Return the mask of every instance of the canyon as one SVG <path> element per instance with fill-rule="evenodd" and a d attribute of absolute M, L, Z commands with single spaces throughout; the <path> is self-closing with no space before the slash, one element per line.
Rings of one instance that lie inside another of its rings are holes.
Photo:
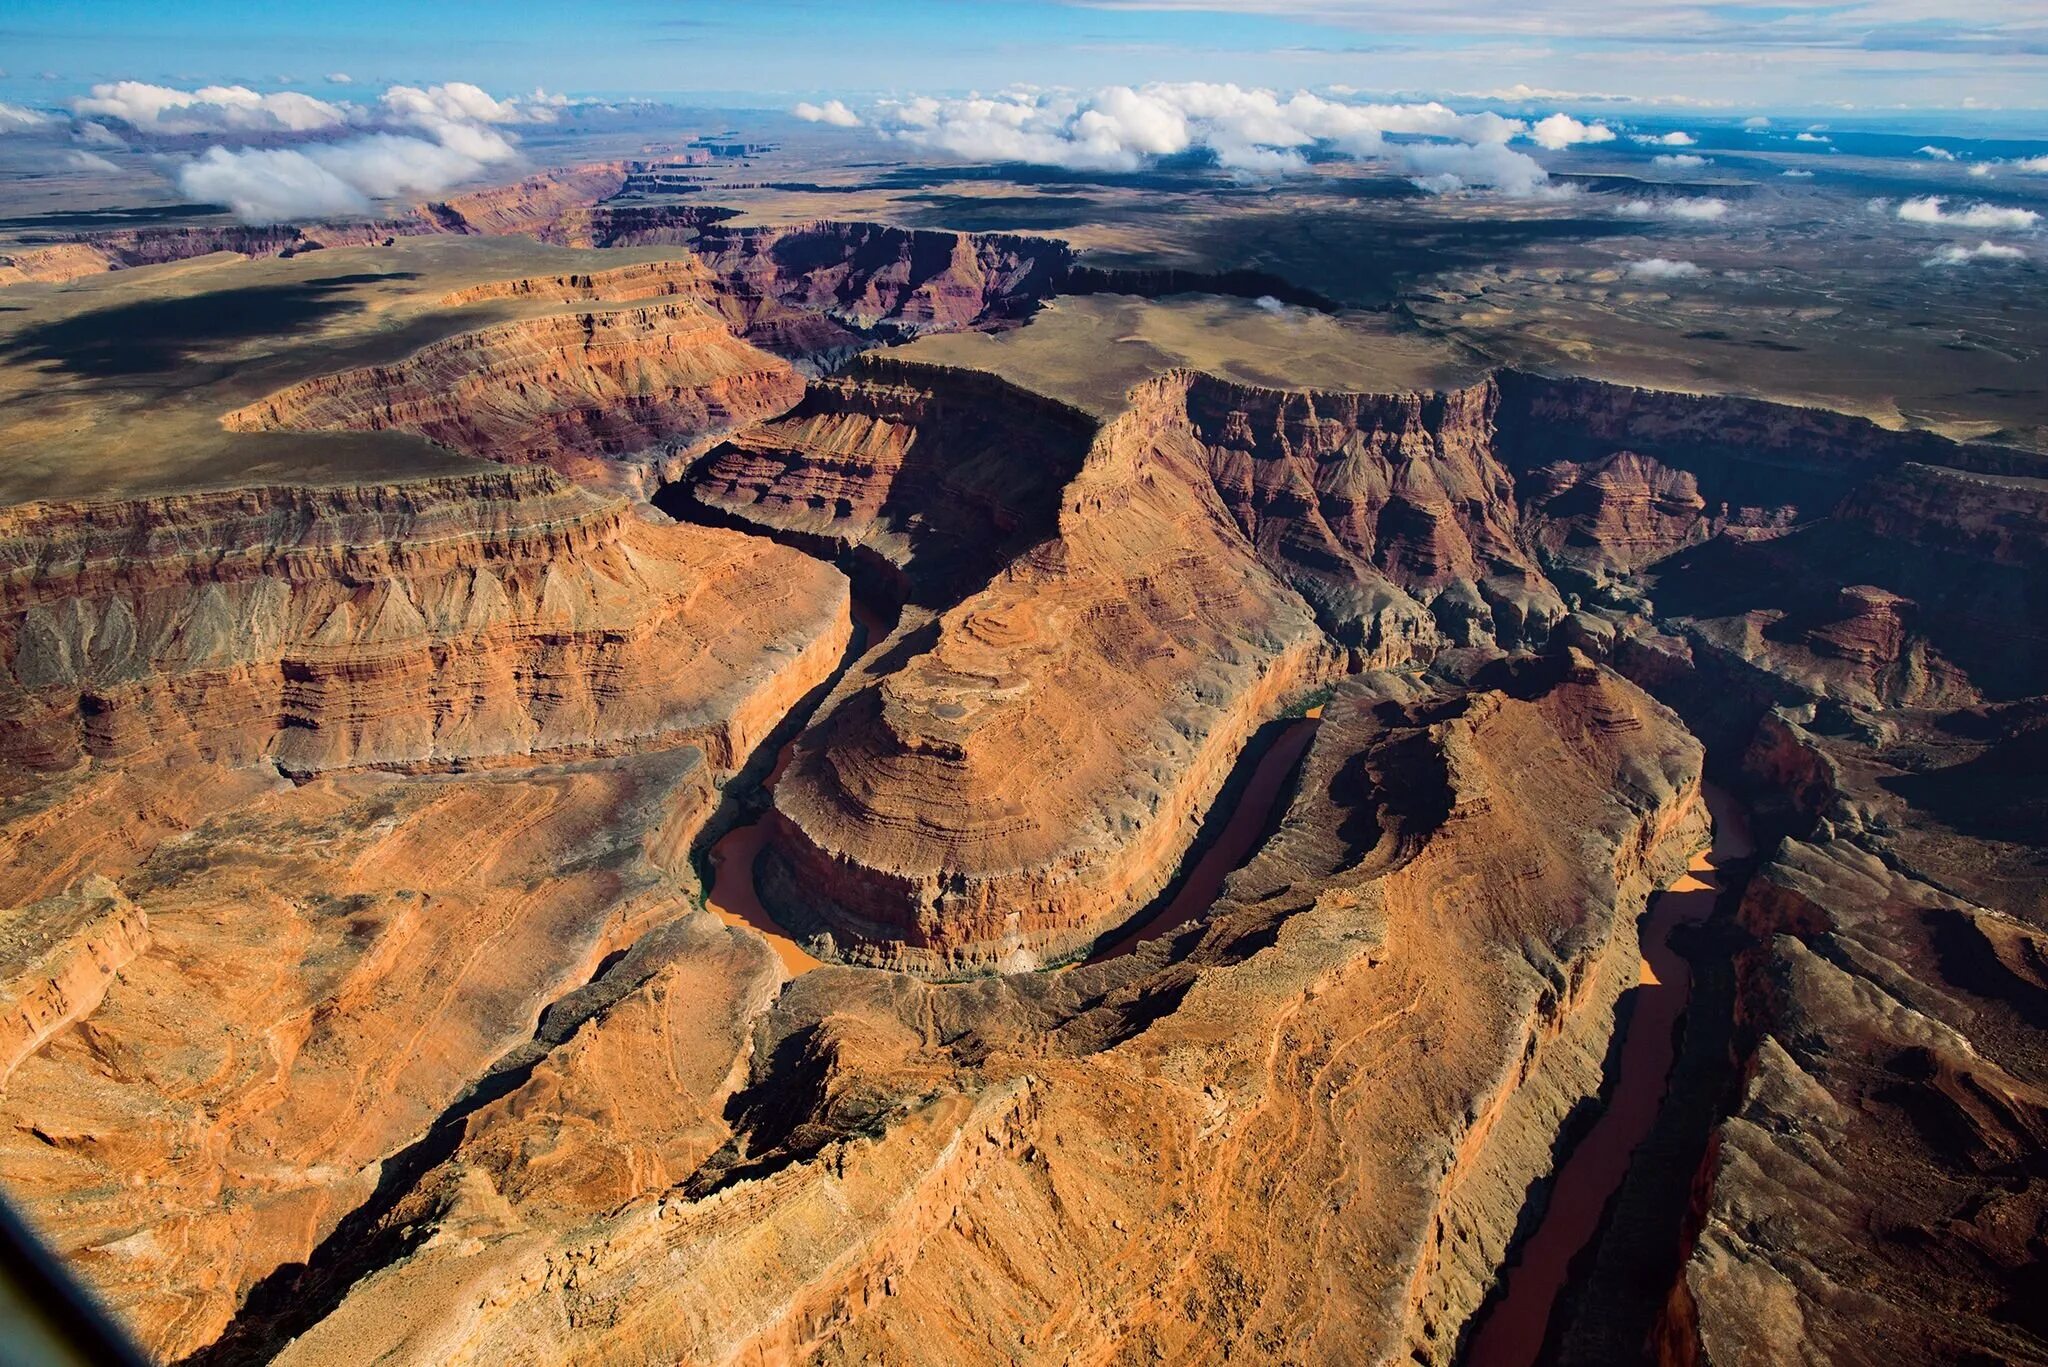
<path fill-rule="evenodd" d="M 2048 461 L 1815 409 L 1496 367 L 1458 386 L 1379 392 L 1263 386 L 1179 366 L 1143 378 L 1105 415 L 1006 377 L 892 355 L 920 335 L 1024 330 L 1064 293 L 1264 290 L 1264 276 L 1098 270 L 1055 239 L 838 222 L 738 226 L 717 206 L 613 203 L 634 167 L 620 162 L 465 197 L 316 260 L 387 261 L 378 305 L 336 322 L 347 363 L 232 369 L 199 399 L 219 442 L 463 457 L 447 470 L 202 481 L 145 495 L 15 500 L 0 525 L 0 1184 L 157 1361 L 230 1362 L 1465 1361 L 1546 1277 L 1526 1361 L 2048 1361 L 2037 1304 L 2048 1127 L 2042 759 Z M 1658 919 L 1716 829 L 1709 783 L 1747 811 L 1756 845 Z M 383 238 L 535 237 L 482 272 Z M 1640 1121 L 1604 1160 L 1594 1115 Z M 317 268 L 251 243 L 283 280 Z"/>

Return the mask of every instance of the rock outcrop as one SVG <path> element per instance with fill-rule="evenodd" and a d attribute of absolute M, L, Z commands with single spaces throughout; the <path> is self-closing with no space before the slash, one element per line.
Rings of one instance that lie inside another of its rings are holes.
<path fill-rule="evenodd" d="M 789 365 L 732 335 L 716 315 L 693 302 L 681 301 L 520 320 L 468 333 L 426 347 L 395 365 L 368 367 L 306 381 L 225 416 L 230 430 L 397 430 L 413 432 L 467 453 L 513 463 L 541 463 L 596 483 L 631 477 L 610 468 L 622 456 L 657 458 L 666 447 L 695 444 L 791 406 L 801 393 L 801 381 Z"/>
<path fill-rule="evenodd" d="M 379 488 L 250 491 L 110 505 L 33 505 L 10 513 L 0 557 L 13 568 L 0 650 L 8 671 L 0 714 L 0 748 L 14 762 L 56 768 L 84 756 L 130 764 L 184 754 L 239 764 L 263 759 L 296 774 L 351 767 L 430 767 L 694 744 L 732 768 L 836 661 L 850 631 L 845 581 L 830 568 L 768 543 L 727 532 L 667 525 L 534 470 Z"/>
<path fill-rule="evenodd" d="M 97 875 L 82 882 L 71 893 L 0 913 L 0 1012 L 0 1091 L 16 1066 L 61 1031 L 88 1017 L 103 999 L 115 975 L 149 945 L 149 918 L 110 882 Z"/>
<path fill-rule="evenodd" d="M 1083 415 L 988 377 L 965 372 L 871 361 L 839 376 L 812 382 L 799 405 L 730 439 L 707 454 L 674 492 L 681 509 L 762 530 L 825 554 L 875 566 L 885 594 L 945 607 L 987 582 L 1000 567 L 1053 530 L 1066 484 L 1079 472 L 1096 426 Z"/>
<path fill-rule="evenodd" d="M 1010 563 L 992 583 L 944 612 L 902 666 L 837 701 L 801 743 L 775 793 L 763 893 L 776 911 L 827 930 L 845 956 L 933 971 L 1028 967 L 1081 951 L 1138 910 L 1166 884 L 1246 739 L 1292 697 L 1321 683 L 1336 661 L 1305 606 L 1250 553 L 1204 470 L 1200 448 L 1171 408 L 1143 403 L 1102 431 L 1063 497 L 1054 534 Z"/>
<path fill-rule="evenodd" d="M 1596 1086 L 1615 996 L 1636 975 L 1635 913 L 1699 840 L 1698 751 L 1666 712 L 1609 674 L 1580 684 L 1521 679 L 1507 692 L 1348 684 L 1330 704 L 1279 837 L 1244 870 L 1200 932 L 1095 966 L 957 988 L 829 967 L 801 978 L 758 1020 L 746 1079 L 724 1111 L 738 1132 L 698 1180 L 628 1198 L 573 1232 L 495 1194 L 521 1180 L 511 1141 L 548 1143 L 555 1090 L 511 1094 L 404 1212 L 415 1241 L 402 1259 L 363 1279 L 281 1358 L 306 1363 L 346 1350 L 395 1362 L 881 1359 L 933 1364 L 1000 1356 L 1194 1359 L 1285 1352 L 1304 1361 L 1446 1360 L 1559 1118 Z M 642 1030 L 637 998 L 617 1030 Z M 609 1021 L 584 1027 L 598 1050 Z"/>

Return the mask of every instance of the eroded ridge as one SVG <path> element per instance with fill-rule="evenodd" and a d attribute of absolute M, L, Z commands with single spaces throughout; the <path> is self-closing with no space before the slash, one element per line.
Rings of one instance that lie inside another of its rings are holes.
<path fill-rule="evenodd" d="M 1318 1362 L 1417 1354 L 1440 1362 L 1515 1216 L 1522 1179 L 1548 1159 L 1549 1126 L 1596 1082 L 1614 996 L 1635 971 L 1634 915 L 1699 842 L 1698 749 L 1667 712 L 1609 673 L 1518 675 L 1505 690 L 1445 682 L 1419 689 L 1388 677 L 1345 685 L 1327 710 L 1279 836 L 1239 875 L 1200 932 L 1095 966 L 954 988 L 830 966 L 801 977 L 757 1020 L 741 1072 L 716 1083 L 729 1136 L 704 1171 L 677 1189 L 648 1184 L 572 1235 L 550 1226 L 514 1153 L 565 1126 L 589 1081 L 505 1097 L 488 1125 L 427 1182 L 406 1217 L 471 1238 L 431 1237 L 404 1260 L 366 1278 L 283 1359 L 313 1362 L 342 1345 L 404 1361 L 484 1361 L 504 1351 L 611 1361 L 841 1355 L 937 1364 L 1015 1351 L 1037 1360 L 1100 1354 L 1202 1358 L 1278 1347 Z M 664 988 L 587 1025 L 569 1067 L 589 1068 L 657 1022 Z M 1024 1252 L 1060 1247 L 1057 1267 Z"/>
<path fill-rule="evenodd" d="M 669 526 L 536 469 L 378 488 L 258 490 L 107 505 L 37 505 L 13 511 L 1 555 L 18 567 L 7 586 L 6 683 L 0 738 L 11 761 L 50 769 L 84 757 L 127 764 L 186 757 L 234 763 L 266 760 L 293 774 L 362 766 L 417 767 L 610 753 L 639 747 L 701 746 L 718 767 L 734 766 L 837 657 L 849 630 L 845 581 L 829 568 L 761 541 L 715 530 Z"/>
<path fill-rule="evenodd" d="M 672 492 L 683 515 L 715 515 L 865 567 L 880 596 L 942 609 L 985 584 L 999 568 L 1052 532 L 1065 488 L 1081 468 L 1097 424 L 1076 411 L 979 374 L 868 359 L 845 374 L 811 382 L 801 403 L 773 420 L 754 426 L 708 453 Z"/>
<path fill-rule="evenodd" d="M 689 445 L 785 409 L 799 397 L 803 383 L 787 363 L 732 335 L 719 316 L 692 299 L 546 317 L 500 324 L 429 345 L 395 365 L 367 367 L 309 380 L 224 416 L 230 430 L 396 430 L 416 433 L 465 453 L 513 463 L 544 463 L 573 476 L 603 481 L 617 458 Z"/>
<path fill-rule="evenodd" d="M 1062 496 L 1055 533 L 1008 564 L 992 583 L 940 614 L 898 668 L 837 702 L 801 744 L 776 792 L 763 878 L 764 898 L 779 915 L 816 918 L 849 956 L 946 972 L 981 966 L 1026 967 L 1080 952 L 1143 906 L 1169 879 L 1247 737 L 1292 697 L 1321 683 L 1337 661 L 1302 602 L 1248 553 L 1184 433 L 1163 410 L 1142 404 L 1104 429 Z"/>

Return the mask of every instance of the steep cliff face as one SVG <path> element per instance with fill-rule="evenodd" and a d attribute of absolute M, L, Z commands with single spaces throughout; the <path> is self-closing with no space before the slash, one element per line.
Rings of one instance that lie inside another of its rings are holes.
<path fill-rule="evenodd" d="M 610 468 L 622 455 L 657 460 L 664 446 L 686 446 L 788 408 L 801 394 L 801 381 L 788 364 L 733 336 L 713 312 L 681 299 L 660 304 L 527 319 L 467 333 L 427 346 L 396 365 L 367 367 L 306 381 L 225 416 L 230 430 L 408 430 L 468 453 L 510 463 L 542 463 L 590 482 L 631 484 L 633 472 Z"/>
<path fill-rule="evenodd" d="M 1608 674 L 1577 684 L 1520 679 L 1511 695 L 1453 689 L 1391 704 L 1379 687 L 1346 686 L 1330 706 L 1279 838 L 1240 874 L 1205 926 L 1177 944 L 1071 971 L 948 988 L 836 968 L 799 978 L 757 1024 L 746 1078 L 724 1114 L 738 1126 L 710 1180 L 633 1195 L 570 1234 L 493 1195 L 521 1182 L 512 1144 L 552 1134 L 554 1085 L 505 1098 L 498 1120 L 423 1185 L 410 1253 L 355 1286 L 282 1360 L 313 1363 L 340 1349 L 407 1362 L 482 1362 L 512 1352 L 547 1361 L 887 1359 L 928 1365 L 993 1357 L 1199 1360 L 1285 1352 L 1304 1361 L 1447 1360 L 1484 1264 L 1507 1238 L 1526 1178 L 1547 1162 L 1545 1129 L 1594 1086 L 1615 996 L 1636 974 L 1633 915 L 1698 841 L 1697 751 L 1666 712 Z M 644 1027 L 637 999 L 616 1025 L 622 1037 Z M 594 1051 L 614 1027 L 586 1026 Z"/>
<path fill-rule="evenodd" d="M 7 669 L 0 741 L 11 761 L 53 768 L 85 756 L 129 763 L 188 754 L 240 763 L 266 759 L 295 774 L 362 766 L 421 766 L 692 743 L 729 768 L 836 658 L 848 632 L 845 581 L 829 568 L 761 541 L 707 529 L 664 526 L 535 471 L 372 489 L 254 491 L 132 504 L 39 506 L 14 511 L 2 558 L 15 567 L 0 647 Z M 785 681 L 790 660 L 814 662 Z"/>
<path fill-rule="evenodd" d="M 962 234 L 830 221 L 790 227 L 740 229 L 721 226 L 704 233 L 696 250 L 722 282 L 726 315 L 744 328 L 759 327 L 770 310 L 798 311 L 836 322 L 857 333 L 904 340 L 925 331 L 962 329 L 1021 320 L 1053 292 L 1060 273 L 1071 259 L 1071 249 L 1057 240 L 996 234 Z"/>
<path fill-rule="evenodd" d="M 448 231 L 472 232 L 485 235 L 532 234 L 546 239 L 562 219 L 614 196 L 623 189 L 636 163 L 609 161 L 559 168 L 506 185 L 475 190 L 438 203 L 418 206 L 414 214 Z"/>
<path fill-rule="evenodd" d="M 1023 967 L 1083 949 L 1164 886 L 1244 741 L 1293 694 L 1313 688 L 1334 666 L 1333 654 L 1304 606 L 1250 554 L 1208 480 L 1186 428 L 1156 406 L 1141 406 L 1103 431 L 1064 493 L 1055 534 L 937 619 L 921 648 L 884 677 L 839 700 L 801 744 L 774 797 L 765 892 L 786 915 L 824 924 L 847 956 L 944 972 L 995 964 Z"/>
<path fill-rule="evenodd" d="M 554 303 L 627 302 L 678 295 L 696 299 L 705 297 L 712 288 L 712 274 L 695 256 L 684 255 L 676 259 L 648 262 L 602 271 L 531 277 L 485 283 L 449 293 L 439 301 L 448 308 L 498 300 L 541 301 Z"/>
<path fill-rule="evenodd" d="M 1172 376 L 1158 382 L 1147 402 L 1185 403 L 1186 420 L 1204 451 L 1204 465 L 1244 533 L 1267 561 L 1310 601 L 1331 631 L 1372 665 L 1401 664 L 1442 647 L 1495 641 L 1510 647 L 1540 645 L 1565 609 L 1523 546 L 1513 480 L 1495 455 L 1497 391 L 1491 383 L 1445 394 L 1360 395 L 1258 390 L 1197 376 Z"/>
<path fill-rule="evenodd" d="M 903 594 L 922 604 L 944 608 L 987 581 L 999 567 L 1052 531 L 1065 487 L 1080 469 L 1096 425 L 1085 416 L 988 377 L 937 368 L 870 362 L 836 377 L 811 382 L 801 403 L 779 417 L 754 426 L 713 450 L 691 470 L 676 494 L 701 510 L 834 554 L 853 552 L 885 563 Z"/>

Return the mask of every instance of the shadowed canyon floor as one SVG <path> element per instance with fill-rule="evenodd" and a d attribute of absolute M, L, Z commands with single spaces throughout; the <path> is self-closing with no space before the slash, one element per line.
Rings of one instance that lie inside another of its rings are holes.
<path fill-rule="evenodd" d="M 2038 1271 L 2048 1236 L 2048 806 L 2044 806 L 2048 467 L 2033 453 L 1747 398 L 1674 393 L 1486 363 L 1466 342 L 1256 278 L 1097 269 L 1055 238 L 830 221 L 754 223 L 710 207 L 628 203 L 623 165 L 501 190 L 365 238 L 146 264 L 144 236 L 35 259 L 0 322 L 0 905 L 0 1183 L 156 1360 L 204 1363 L 1167 1362 L 2048 1362 Z"/>

